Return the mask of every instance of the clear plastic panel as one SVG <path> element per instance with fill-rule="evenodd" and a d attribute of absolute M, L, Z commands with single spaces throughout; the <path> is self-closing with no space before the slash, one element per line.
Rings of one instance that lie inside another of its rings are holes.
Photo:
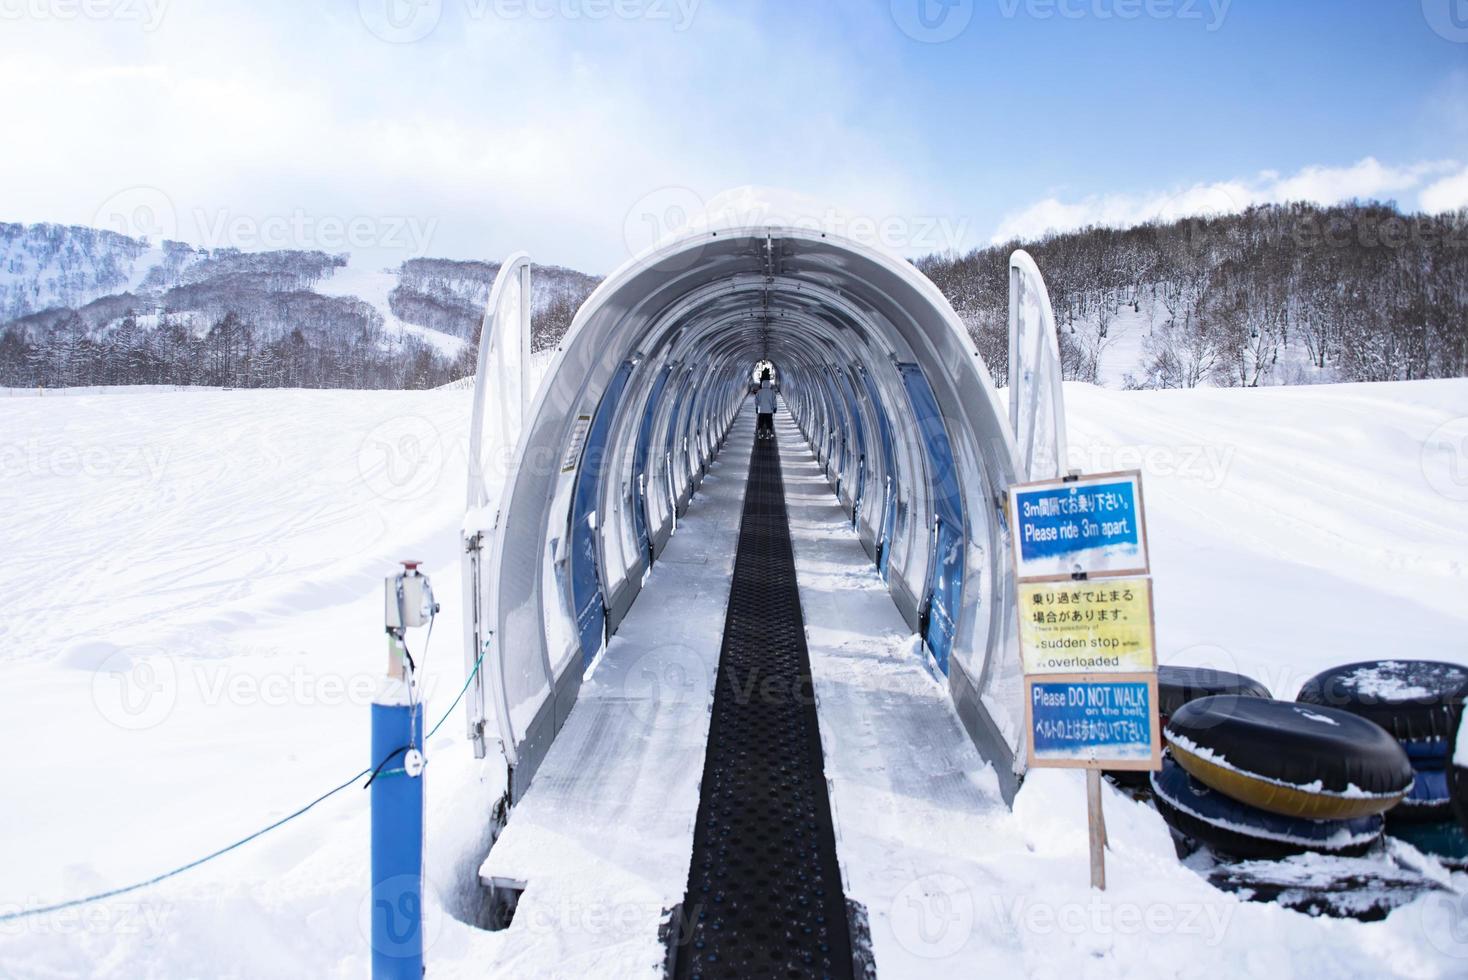
<path fill-rule="evenodd" d="M 1009 395 L 1011 424 L 1016 437 L 1022 478 L 1036 480 L 1060 477 L 1068 470 L 1061 367 L 1055 322 L 1044 281 L 1030 256 L 1019 250 L 1010 259 L 1010 314 Z"/>
<path fill-rule="evenodd" d="M 528 406 L 531 265 L 528 256 L 518 252 L 503 262 L 491 291 L 480 333 L 480 344 L 470 430 L 469 469 L 465 530 L 485 532 L 490 543 L 501 530 L 495 528 L 495 515 L 510 474 Z M 500 736 L 511 759 L 528 721 L 548 693 L 550 682 L 540 644 L 540 615 L 532 599 L 508 612 L 538 642 L 521 646 L 510 643 L 503 633 L 484 667 L 484 685 L 475 685 L 475 695 L 466 707 L 472 732 L 486 714 L 482 686 L 488 686 L 493 694 Z M 506 597 L 494 584 L 494 572 L 505 573 L 508 560 L 499 568 L 479 572 L 486 586 L 475 615 L 465 620 L 486 624 L 494 619 L 493 605 Z M 466 633 L 466 668 L 470 670 L 489 636 L 467 624 Z"/>
<path fill-rule="evenodd" d="M 488 501 L 495 500 L 511 466 L 527 406 L 528 311 L 525 306 L 529 271 L 527 266 L 521 270 L 507 270 L 497 285 L 498 291 L 488 338 L 490 347 L 485 365 L 486 398 L 483 441 L 479 452 Z"/>
<path fill-rule="evenodd" d="M 521 331 L 526 320 L 524 306 L 528 299 L 523 288 L 528 275 L 513 275 L 505 282 L 495 315 L 495 337 L 490 359 L 491 402 L 497 424 L 489 428 L 497 435 L 495 448 L 502 450 L 505 457 L 512 456 L 521 428 L 528 394 L 525 390 L 527 345 Z"/>

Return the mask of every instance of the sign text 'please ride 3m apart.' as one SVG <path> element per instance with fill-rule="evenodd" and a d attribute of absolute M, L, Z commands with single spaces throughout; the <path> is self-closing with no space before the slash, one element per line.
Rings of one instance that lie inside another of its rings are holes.
<path fill-rule="evenodd" d="M 1150 571 L 1139 473 L 1130 472 L 1089 476 L 1072 480 L 1014 485 L 1009 492 L 1013 524 L 1012 535 L 1016 575 L 1020 581 L 1064 580 L 1080 575 L 1146 575 Z"/>

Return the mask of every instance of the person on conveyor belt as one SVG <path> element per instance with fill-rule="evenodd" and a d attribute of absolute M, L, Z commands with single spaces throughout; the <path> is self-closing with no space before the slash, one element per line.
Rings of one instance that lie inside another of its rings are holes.
<path fill-rule="evenodd" d="M 757 415 L 757 439 L 774 439 L 773 418 L 776 401 L 775 391 L 772 385 L 769 369 L 765 369 L 762 373 L 761 383 L 755 395 Z"/>

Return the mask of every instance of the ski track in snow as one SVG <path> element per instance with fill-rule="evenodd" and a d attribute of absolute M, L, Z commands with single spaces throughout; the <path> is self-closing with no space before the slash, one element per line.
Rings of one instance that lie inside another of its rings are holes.
<path fill-rule="evenodd" d="M 392 312 L 389 296 L 392 289 L 398 285 L 397 271 L 389 269 L 374 269 L 354 263 L 358 257 L 352 256 L 347 266 L 322 279 L 315 288 L 321 295 L 357 298 L 369 304 L 383 316 L 386 330 L 392 336 L 412 336 L 424 342 L 446 357 L 455 357 L 467 345 L 464 339 L 440 331 L 403 321 Z"/>
<path fill-rule="evenodd" d="M 380 584 L 399 558 L 423 558 L 444 606 L 424 665 L 430 723 L 442 713 L 463 683 L 457 551 L 471 392 L 124 391 L 0 400 L 3 653 L 9 664 L 0 709 L 21 747 L 7 757 L 0 907 L 41 904 L 145 878 L 223 845 L 294 809 L 367 765 L 368 705 L 383 660 Z M 902 703 L 946 707 L 860 552 L 821 485 L 786 469 L 847 894 L 868 904 L 881 977 L 977 973 L 1049 976 L 1376 975 L 1456 976 L 1468 969 L 1468 949 L 1433 900 L 1421 900 L 1374 924 L 1321 920 L 1220 894 L 1176 860 L 1159 816 L 1117 794 L 1107 796 L 1110 890 L 1101 898 L 1087 890 L 1083 781 L 1076 773 L 1033 772 L 1010 813 L 993 800 L 992 779 L 940 711 L 928 729 Z M 1357 660 L 1416 657 L 1466 663 L 1464 588 L 1468 504 L 1436 493 L 1422 471 L 1423 440 L 1443 421 L 1468 415 L 1468 381 L 1130 394 L 1068 384 L 1071 444 L 1083 461 L 1143 468 L 1162 661 L 1241 670 L 1287 699 L 1317 670 Z M 0 925 L 0 972 L 8 976 L 359 976 L 366 972 L 367 795 L 351 788 L 272 835 L 172 881 L 77 912 Z M 474 763 L 458 711 L 429 744 L 429 963 L 436 976 L 571 976 L 647 961 L 648 937 L 601 946 L 577 906 L 553 908 L 537 944 L 476 930 L 452 918 L 483 857 L 485 814 L 503 784 L 493 765 Z M 931 767 L 902 771 L 885 738 L 904 729 L 920 739 Z M 697 520 L 704 490 L 671 544 L 707 554 Z M 1221 473 L 1183 465 L 1205 448 L 1227 457 Z M 593 893 L 614 883 L 593 863 L 575 870 Z M 874 855 L 885 834 L 925 853 Z M 880 710 L 861 711 L 860 685 L 885 691 Z M 556 967 L 558 951 L 580 950 L 574 966 Z M 1462 892 L 1468 876 L 1434 871 Z"/>

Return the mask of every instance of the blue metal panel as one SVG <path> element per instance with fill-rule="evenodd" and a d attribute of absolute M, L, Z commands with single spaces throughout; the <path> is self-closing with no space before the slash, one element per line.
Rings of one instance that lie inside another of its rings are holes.
<path fill-rule="evenodd" d="M 646 501 L 647 464 L 658 403 L 672 371 L 672 367 L 665 367 L 658 375 L 652 384 L 644 411 L 635 448 L 632 478 L 634 499 L 633 506 L 634 524 L 638 541 L 649 563 L 653 557 L 649 531 Z"/>
<path fill-rule="evenodd" d="M 834 481 L 835 491 L 839 496 L 845 463 L 847 436 L 845 421 L 845 414 L 842 410 L 828 370 L 821 370 L 816 375 L 820 388 L 824 394 L 828 410 L 828 426 L 832 429 L 827 446 L 827 476 Z"/>
<path fill-rule="evenodd" d="M 895 521 L 897 464 L 892 431 L 878 389 L 864 368 L 861 373 L 878 425 L 885 483 L 882 489 L 883 497 L 882 512 L 877 530 L 878 568 L 885 578 L 890 560 L 890 548 Z"/>
<path fill-rule="evenodd" d="M 925 448 L 934 519 L 932 552 L 921 616 L 924 638 L 940 669 L 946 674 L 962 595 L 964 534 L 963 505 L 952 450 L 940 412 L 931 388 L 917 364 L 898 364 L 913 412 L 914 427 Z"/>
<path fill-rule="evenodd" d="M 573 497 L 570 560 L 570 585 L 585 666 L 590 664 L 600 647 L 605 623 L 605 609 L 597 552 L 597 526 L 603 523 L 594 519 L 597 510 L 608 438 L 633 365 L 629 360 L 618 369 L 602 398 L 587 434 L 577 474 Z"/>
<path fill-rule="evenodd" d="M 679 439 L 684 427 L 683 418 L 685 407 L 691 407 L 692 399 L 688 397 L 693 389 L 691 373 L 683 375 L 683 383 L 678 385 L 678 389 L 669 418 L 664 449 L 665 457 L 671 457 L 679 448 Z M 678 490 L 672 472 L 667 472 L 669 483 L 667 488 L 670 509 L 675 508 Z"/>
<path fill-rule="evenodd" d="M 859 407 L 856 393 L 846 372 L 838 370 L 839 387 L 846 400 L 853 427 L 857 459 L 854 484 L 851 488 L 853 515 L 853 524 L 860 510 L 864 489 L 866 469 L 866 443 L 863 419 Z"/>

